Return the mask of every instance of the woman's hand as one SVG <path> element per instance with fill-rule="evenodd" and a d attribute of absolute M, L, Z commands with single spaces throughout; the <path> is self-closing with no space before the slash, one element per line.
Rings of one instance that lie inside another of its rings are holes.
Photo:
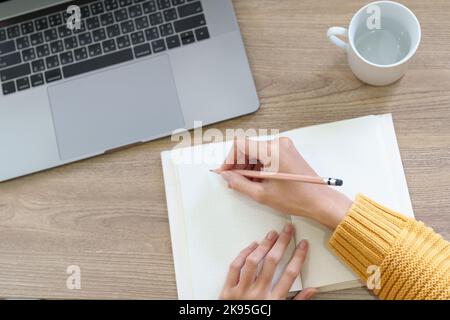
<path fill-rule="evenodd" d="M 230 170 L 235 169 L 277 171 L 277 172 L 317 176 L 315 172 L 296 149 L 291 140 L 287 138 L 281 138 L 276 140 L 259 142 L 246 139 L 236 141 L 224 164 L 220 168 L 221 176 L 227 181 L 230 188 L 247 195 L 256 201 L 288 214 L 302 216 L 314 219 L 332 229 L 336 228 L 352 204 L 351 200 L 341 193 L 325 185 L 319 185 L 287 181 L 282 181 L 269 179 L 263 180 L 248 179 Z"/>
<path fill-rule="evenodd" d="M 240 253 L 231 264 L 225 285 L 220 295 L 220 299 L 233 300 L 267 300 L 286 299 L 290 288 L 299 275 L 307 253 L 308 245 L 304 240 L 300 242 L 281 276 L 276 284 L 272 288 L 272 282 L 277 266 L 280 262 L 293 236 L 293 225 L 287 224 L 279 235 L 274 231 L 269 232 L 264 239 L 259 245 L 255 242 L 240 252 Z M 299 300 L 311 299 L 317 290 L 313 288 L 309 288 L 302 291 L 293 298 Z M 258 274 L 258 269 L 261 264 L 261 270 Z"/>

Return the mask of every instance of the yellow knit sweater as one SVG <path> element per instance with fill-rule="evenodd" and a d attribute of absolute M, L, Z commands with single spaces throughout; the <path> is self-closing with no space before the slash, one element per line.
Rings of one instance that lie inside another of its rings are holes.
<path fill-rule="evenodd" d="M 380 205 L 362 195 L 358 195 L 353 205 L 330 239 L 329 244 L 332 249 L 363 281 L 369 280 L 374 289 L 374 293 L 383 299 L 450 299 L 450 243 L 444 240 L 430 228 L 426 227 L 423 223 L 403 216 Z M 376 278 L 374 270 L 378 270 L 380 282 L 372 282 Z"/>

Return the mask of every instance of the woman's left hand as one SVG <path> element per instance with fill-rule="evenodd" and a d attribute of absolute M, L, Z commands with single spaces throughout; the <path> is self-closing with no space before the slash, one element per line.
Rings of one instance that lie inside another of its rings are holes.
<path fill-rule="evenodd" d="M 306 241 L 302 240 L 297 247 L 285 269 L 276 284 L 272 287 L 272 282 L 276 269 L 282 258 L 293 236 L 294 229 L 292 225 L 288 223 L 280 234 L 274 231 L 269 232 L 260 244 L 254 243 L 242 250 L 235 260 L 231 263 L 225 285 L 220 295 L 220 299 L 233 300 L 273 300 L 286 299 L 292 285 L 299 275 L 307 253 L 308 245 Z M 304 300 L 311 299 L 317 291 L 313 288 L 308 288 L 303 290 L 294 297 L 295 300 Z M 261 263 L 261 270 L 258 274 L 258 268 Z"/>

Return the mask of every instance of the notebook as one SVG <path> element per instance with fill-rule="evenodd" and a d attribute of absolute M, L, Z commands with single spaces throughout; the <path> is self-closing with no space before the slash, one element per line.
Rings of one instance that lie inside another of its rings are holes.
<path fill-rule="evenodd" d="M 220 166 L 232 145 L 232 141 L 220 142 L 162 152 L 162 160 L 178 295 L 180 299 L 216 299 L 222 289 L 229 265 L 241 250 L 255 240 L 261 240 L 269 230 L 279 230 L 289 221 L 295 226 L 295 244 L 304 239 L 309 241 L 310 250 L 301 273 L 290 290 L 297 291 L 307 287 L 315 287 L 322 291 L 338 290 L 362 285 L 352 271 L 331 252 L 326 244 L 332 231 L 307 218 L 288 216 L 259 204 L 228 188 L 221 177 L 208 171 Z M 360 192 L 396 211 L 414 217 L 391 114 L 359 118 L 303 128 L 285 132 L 279 135 L 291 138 L 300 152 L 320 176 L 329 176 L 343 179 L 344 185 L 338 189 L 352 199 Z M 293 241 L 276 273 L 275 282 L 295 248 Z"/>

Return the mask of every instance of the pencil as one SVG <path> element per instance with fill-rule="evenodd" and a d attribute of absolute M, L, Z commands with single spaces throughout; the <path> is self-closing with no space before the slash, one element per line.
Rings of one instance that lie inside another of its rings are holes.
<path fill-rule="evenodd" d="M 281 173 L 276 173 L 263 171 L 243 170 L 230 170 L 249 178 L 264 179 L 283 180 L 299 182 L 305 183 L 320 184 L 332 186 L 343 186 L 343 180 L 334 178 L 323 177 L 302 175 L 295 174 Z M 210 171 L 221 175 L 222 171 L 218 169 Z"/>

